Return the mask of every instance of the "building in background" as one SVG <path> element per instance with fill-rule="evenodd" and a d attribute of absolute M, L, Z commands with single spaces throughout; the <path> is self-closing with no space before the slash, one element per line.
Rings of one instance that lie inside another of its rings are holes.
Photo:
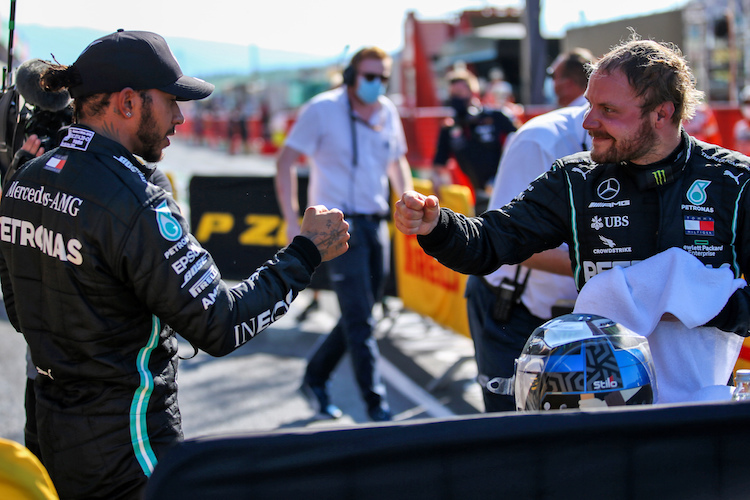
<path fill-rule="evenodd" d="M 389 96 L 400 108 L 409 144 L 409 162 L 417 168 L 431 161 L 440 120 L 451 114 L 450 109 L 444 106 L 447 90 L 443 76 L 456 65 L 464 65 L 478 76 L 485 89 L 490 87 L 493 71 L 500 69 L 513 92 L 513 99 L 523 107 L 522 121 L 554 108 L 552 100 L 529 99 L 528 88 L 531 84 L 526 54 L 529 49 L 529 34 L 534 32 L 534 16 L 522 8 L 487 7 L 482 9 L 467 9 L 447 18 L 421 19 L 412 11 L 403 19 L 404 47 L 400 53 L 393 54 L 394 68 L 388 91 Z M 673 42 L 681 48 L 693 69 L 699 88 L 706 92 L 706 100 L 716 117 L 725 147 L 733 147 L 732 126 L 740 118 L 738 96 L 741 89 L 750 82 L 750 0 L 692 0 L 682 8 L 609 22 L 585 24 L 569 28 L 562 38 L 543 39 L 535 46 L 540 64 L 546 68 L 560 52 L 579 46 L 588 48 L 596 55 L 605 54 L 611 47 L 630 36 L 630 27 L 645 38 Z M 251 137 L 261 133 L 275 143 L 283 139 L 284 128 L 293 121 L 299 106 L 312 96 L 333 85 L 348 55 L 346 49 L 339 57 L 305 67 L 211 78 L 218 86 L 211 112 L 215 120 L 224 121 L 238 101 L 244 102 L 253 123 L 249 127 Z M 265 152 L 275 152 L 274 144 L 265 141 Z M 539 0 L 527 0 L 528 7 L 539 7 Z M 274 130 L 268 135 L 269 122 Z"/>
<path fill-rule="evenodd" d="M 644 38 L 672 42 L 679 46 L 690 63 L 697 80 L 697 86 L 706 93 L 706 100 L 710 102 L 737 102 L 739 92 L 750 74 L 750 42 L 750 0 L 693 0 L 680 9 L 568 29 L 562 41 L 563 51 L 578 46 L 586 46 L 596 55 L 604 54 L 614 45 L 628 37 L 632 28 Z"/>

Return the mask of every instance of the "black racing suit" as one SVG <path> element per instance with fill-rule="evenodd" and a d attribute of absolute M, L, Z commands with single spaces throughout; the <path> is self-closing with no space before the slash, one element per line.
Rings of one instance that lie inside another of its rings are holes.
<path fill-rule="evenodd" d="M 284 314 L 300 290 L 307 286 L 322 257 L 311 240 L 299 237 L 246 280 L 231 288 L 223 282 L 211 255 L 195 240 L 171 195 L 147 180 L 151 172 L 121 145 L 86 128 L 71 127 L 61 146 L 27 163 L 6 185 L 0 205 L 0 272 L 5 303 L 12 325 L 25 335 L 37 373 L 35 384 L 39 441 L 43 461 L 62 498 L 114 498 L 134 496 L 145 483 L 159 457 L 182 435 L 176 385 L 177 345 L 174 331 L 210 355 L 222 356 L 241 346 Z"/>
<path fill-rule="evenodd" d="M 568 242 L 575 280 L 579 289 L 593 276 L 614 266 L 626 267 L 672 247 L 682 248 L 712 268 L 729 267 L 737 278 L 750 271 L 750 158 L 730 150 L 698 141 L 683 132 L 681 145 L 665 160 L 648 166 L 640 166 L 625 162 L 618 164 L 595 164 L 588 153 L 580 153 L 560 159 L 513 201 L 501 209 L 487 212 L 481 218 L 469 218 L 441 208 L 439 224 L 429 235 L 417 237 L 426 252 L 450 268 L 466 274 L 486 275 L 501 265 L 521 262 L 535 253 Z M 736 291 L 721 312 L 706 325 L 747 337 L 750 324 L 750 290 L 746 287 Z"/>

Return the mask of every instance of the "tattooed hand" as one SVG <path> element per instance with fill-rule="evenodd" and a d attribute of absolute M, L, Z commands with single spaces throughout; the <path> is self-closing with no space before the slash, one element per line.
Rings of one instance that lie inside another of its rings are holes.
<path fill-rule="evenodd" d="M 344 219 L 343 213 L 337 209 L 329 210 L 321 205 L 306 208 L 303 218 L 300 234 L 313 242 L 318 249 L 324 262 L 332 259 L 344 253 L 348 248 L 349 235 L 348 230 L 349 225 Z"/>

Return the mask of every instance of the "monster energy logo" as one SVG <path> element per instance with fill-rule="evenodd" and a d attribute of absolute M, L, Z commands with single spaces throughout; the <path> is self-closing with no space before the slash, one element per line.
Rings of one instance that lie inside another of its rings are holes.
<path fill-rule="evenodd" d="M 661 185 L 665 183 L 667 179 L 666 178 L 666 174 L 665 170 L 661 169 L 660 170 L 656 170 L 651 173 L 654 177 L 655 181 L 657 185 Z"/>

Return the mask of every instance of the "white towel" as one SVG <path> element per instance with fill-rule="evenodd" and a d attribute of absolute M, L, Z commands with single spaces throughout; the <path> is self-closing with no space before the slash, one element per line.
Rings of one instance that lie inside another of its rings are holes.
<path fill-rule="evenodd" d="M 656 372 L 659 397 L 658 402 L 665 403 L 705 400 L 707 393 L 727 395 L 727 391 L 710 391 L 705 388 L 726 385 L 740 350 L 743 339 L 735 334 L 700 326 L 718 315 L 733 292 L 747 285 L 743 279 L 735 279 L 731 269 L 709 269 L 695 257 L 678 248 L 671 248 L 652 257 L 627 268 L 616 267 L 592 278 L 581 290 L 574 309 L 575 313 L 597 314 L 617 322 L 639 334 L 648 337 Z M 665 312 L 673 315 L 680 321 L 660 321 Z"/>

